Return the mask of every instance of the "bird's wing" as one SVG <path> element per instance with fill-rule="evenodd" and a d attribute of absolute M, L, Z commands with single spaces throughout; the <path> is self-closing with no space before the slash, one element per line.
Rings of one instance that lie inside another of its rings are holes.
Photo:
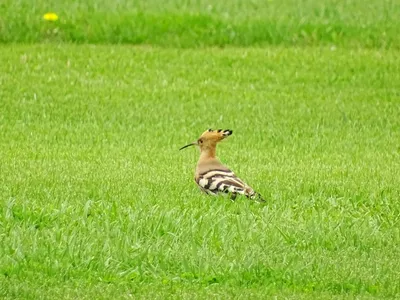
<path fill-rule="evenodd" d="M 255 191 L 249 186 L 236 176 L 234 172 L 219 162 L 220 161 L 215 160 L 206 164 L 199 165 L 197 169 L 196 174 L 195 180 L 198 185 L 202 191 L 206 193 L 211 195 L 215 195 L 219 193 L 231 193 L 233 200 L 237 194 L 243 195 L 251 199 L 260 201 L 264 202 L 260 194 Z"/>
<path fill-rule="evenodd" d="M 248 186 L 230 170 L 214 169 L 198 175 L 196 182 L 201 189 L 209 194 L 226 193 L 241 194 L 249 196 L 254 191 Z"/>

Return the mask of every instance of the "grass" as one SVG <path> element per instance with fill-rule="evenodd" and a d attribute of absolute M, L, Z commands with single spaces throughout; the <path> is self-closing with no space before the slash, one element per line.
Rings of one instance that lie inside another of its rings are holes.
<path fill-rule="evenodd" d="M 400 96 L 398 90 L 400 79 L 400 58 L 396 50 L 336 49 L 330 47 L 253 49 L 249 48 L 189 50 L 123 46 L 31 45 L 2 45 L 0 49 L 0 96 L 2 100 L 0 119 L 0 295 L 4 298 L 80 299 L 139 298 L 264 298 L 268 296 L 298 299 L 319 298 L 391 298 L 399 295 L 400 191 Z M 198 153 L 193 149 L 179 152 L 178 148 L 193 140 L 208 127 L 231 128 L 235 133 L 219 147 L 219 158 L 268 199 L 266 207 L 241 199 L 235 202 L 202 196 L 192 180 Z"/>
<path fill-rule="evenodd" d="M 200 0 L 196 1 L 180 0 L 165 0 L 161 4 L 159 0 L 118 1 L 90 0 L 81 2 L 73 1 L 49 1 L 39 0 L 34 2 L 23 0 L 14 1 L 6 0 L 0 4 L 0 43 L 16 43 L 56 42 L 63 41 L 77 43 L 115 43 L 182 47 L 237 46 L 294 45 L 298 46 L 325 45 L 377 48 L 400 48 L 400 39 L 397 31 L 400 26 L 400 2 L 395 0 L 349 0 L 345 1 L 331 0 L 289 0 L 281 1 L 245 0 L 217 1 Z M 56 12 L 60 18 L 57 22 L 47 22 L 42 19 L 43 14 L 50 11 Z"/>

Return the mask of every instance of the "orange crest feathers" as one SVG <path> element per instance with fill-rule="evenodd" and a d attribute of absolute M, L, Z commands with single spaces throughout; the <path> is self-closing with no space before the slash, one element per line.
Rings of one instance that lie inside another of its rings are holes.
<path fill-rule="evenodd" d="M 201 147 L 199 148 L 201 148 L 205 146 L 211 146 L 215 147 L 216 143 L 217 143 L 224 139 L 232 134 L 232 130 L 226 129 L 227 130 L 220 129 L 216 130 L 210 129 L 208 129 L 200 136 L 196 142 L 193 142 L 179 149 L 181 150 L 187 147 L 196 145 Z"/>
<path fill-rule="evenodd" d="M 200 136 L 199 140 L 208 141 L 213 141 L 218 142 L 232 134 L 232 130 L 226 129 L 228 130 L 217 129 L 219 130 L 208 129 Z"/>

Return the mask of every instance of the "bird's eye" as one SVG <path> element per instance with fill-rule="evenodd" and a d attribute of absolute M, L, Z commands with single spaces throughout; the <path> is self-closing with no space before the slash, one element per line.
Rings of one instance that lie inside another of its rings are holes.
<path fill-rule="evenodd" d="M 199 144 L 202 144 L 203 142 L 202 138 L 201 140 L 200 138 L 198 141 Z"/>

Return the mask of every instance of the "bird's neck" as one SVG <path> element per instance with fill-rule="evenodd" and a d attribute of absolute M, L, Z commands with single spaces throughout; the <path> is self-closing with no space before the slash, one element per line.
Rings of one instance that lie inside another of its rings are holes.
<path fill-rule="evenodd" d="M 216 147 L 206 147 L 208 148 L 201 149 L 200 158 L 200 160 L 204 160 L 216 158 Z"/>

